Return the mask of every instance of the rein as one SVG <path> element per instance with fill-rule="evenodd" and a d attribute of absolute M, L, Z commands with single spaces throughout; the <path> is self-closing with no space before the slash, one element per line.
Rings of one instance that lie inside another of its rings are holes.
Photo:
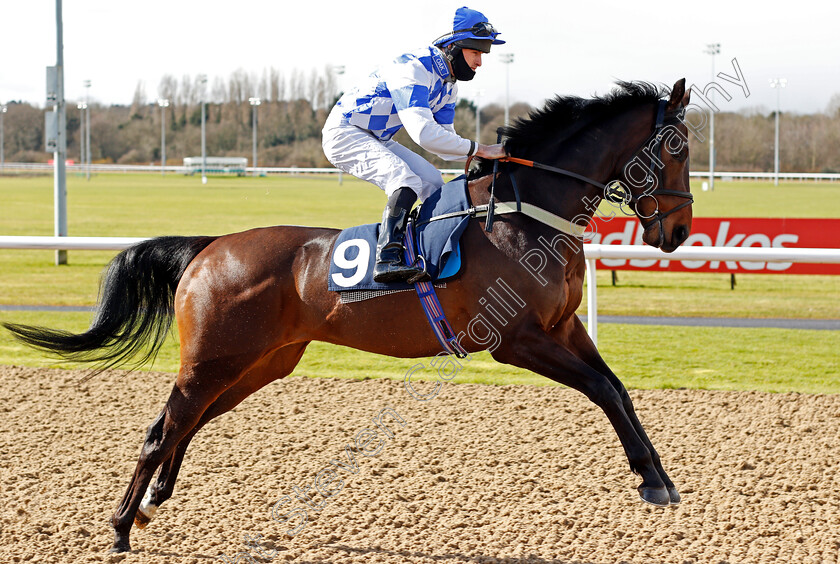
<path fill-rule="evenodd" d="M 515 157 L 507 156 L 497 160 L 504 162 L 509 162 L 541 170 L 544 170 L 562 175 L 571 177 L 593 185 L 602 189 L 606 187 L 603 183 L 594 180 L 585 176 L 560 168 L 547 165 L 537 162 Z"/>

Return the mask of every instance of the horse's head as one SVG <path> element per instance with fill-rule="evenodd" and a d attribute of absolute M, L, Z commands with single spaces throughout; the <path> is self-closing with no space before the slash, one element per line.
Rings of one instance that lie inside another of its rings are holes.
<path fill-rule="evenodd" d="M 613 199 L 623 199 L 638 217 L 644 228 L 643 242 L 671 253 L 690 236 L 693 197 L 690 192 L 689 179 L 689 152 L 687 127 L 684 123 L 685 109 L 689 102 L 690 92 L 685 90 L 685 78 L 675 83 L 668 100 L 659 100 L 654 109 L 655 122 L 653 132 L 624 167 L 622 175 L 628 189 L 623 192 L 607 190 L 607 197 Z"/>
<path fill-rule="evenodd" d="M 571 198 L 569 190 L 551 190 L 546 176 L 597 187 L 601 196 L 632 210 L 644 227 L 643 242 L 668 252 L 675 250 L 689 236 L 692 218 L 688 166 L 688 137 L 684 117 L 690 93 L 685 91 L 685 79 L 680 79 L 668 95 L 666 89 L 644 82 L 618 82 L 620 88 L 606 95 L 588 100 L 576 97 L 560 96 L 548 101 L 543 109 L 532 111 L 527 119 L 518 119 L 513 125 L 499 130 L 507 137 L 505 148 L 510 156 L 500 160 L 528 167 L 533 171 L 519 173 L 523 185 L 536 187 L 531 191 L 522 191 L 523 198 L 563 217 L 585 218 L 587 222 L 596 209 L 591 202 L 601 202 L 587 193 L 581 198 Z M 499 161 L 482 160 L 471 178 L 494 174 Z M 511 193 L 519 200 L 513 172 L 509 172 Z"/>

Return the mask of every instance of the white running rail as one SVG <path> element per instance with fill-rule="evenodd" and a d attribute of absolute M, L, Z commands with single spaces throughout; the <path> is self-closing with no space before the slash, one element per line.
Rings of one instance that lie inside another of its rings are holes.
<path fill-rule="evenodd" d="M 597 345 L 597 304 L 596 261 L 600 259 L 686 260 L 709 261 L 741 261 L 840 264 L 840 249 L 830 248 L 819 248 L 713 247 L 701 246 L 680 248 L 669 254 L 649 246 L 583 244 L 586 261 L 587 309 L 587 331 Z M 148 238 L 116 237 L 65 237 L 43 236 L 0 236 L 0 249 L 81 250 L 121 250 Z"/>
<path fill-rule="evenodd" d="M 307 167 L 257 167 L 255 171 L 254 167 L 245 167 L 246 175 L 251 176 L 255 174 L 260 175 L 289 174 L 293 175 L 302 174 L 340 174 L 340 170 L 333 168 Z M 96 173 L 161 173 L 161 165 L 155 165 L 91 164 L 90 171 Z M 723 181 L 738 180 L 774 180 L 776 176 L 774 172 L 757 172 L 715 171 L 714 177 Z M 840 173 L 823 173 L 783 172 L 778 175 L 779 179 L 793 181 L 840 181 Z M 5 162 L 4 170 L 40 171 L 47 173 L 51 172 L 55 169 L 52 164 L 42 163 L 29 163 Z M 178 165 L 166 165 L 165 172 L 172 174 L 188 174 L 192 171 L 187 167 Z M 80 173 L 86 170 L 83 164 L 75 163 L 67 166 L 67 173 Z M 689 175 L 693 178 L 708 178 L 710 173 L 702 171 L 692 171 Z M 458 175 L 463 173 L 463 169 L 439 169 L 444 174 Z"/>

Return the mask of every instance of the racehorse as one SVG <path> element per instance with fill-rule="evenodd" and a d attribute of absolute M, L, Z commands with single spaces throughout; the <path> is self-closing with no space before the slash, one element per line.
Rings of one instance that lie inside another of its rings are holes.
<path fill-rule="evenodd" d="M 216 237 L 162 237 L 142 242 L 116 255 L 104 275 L 97 310 L 89 330 L 80 334 L 13 324 L 4 325 L 24 342 L 69 359 L 94 363 L 99 371 L 140 356 L 143 362 L 156 353 L 175 317 L 180 339 L 180 369 L 165 407 L 150 425 L 129 487 L 110 521 L 116 534 L 111 552 L 129 551 L 132 523 L 143 528 L 171 494 L 190 440 L 210 420 L 226 412 L 264 386 L 291 373 L 311 341 L 317 340 L 402 358 L 432 356 L 441 350 L 412 292 L 399 292 L 363 301 L 343 303 L 337 292 L 328 292 L 326 280 L 337 229 L 276 226 Z M 505 150 L 513 157 L 490 174 L 492 162 L 482 162 L 466 187 L 472 203 L 478 207 L 496 199 L 521 202 L 521 210 L 537 208 L 585 227 L 604 197 L 632 210 L 644 225 L 643 241 L 670 253 L 688 237 L 692 218 L 689 186 L 687 129 L 682 119 L 690 98 L 682 78 L 671 90 L 641 82 L 619 82 L 619 88 L 597 98 L 557 97 L 505 130 Z M 585 262 L 580 238 L 561 234 L 545 214 L 497 213 L 488 232 L 488 218 L 471 220 L 461 239 L 463 263 L 460 275 L 437 292 L 463 348 L 472 353 L 489 348 L 467 325 L 482 312 L 479 296 L 499 277 L 519 296 L 527 296 L 520 312 L 498 329 L 502 340 L 490 352 L 495 360 L 527 369 L 580 391 L 605 412 L 620 440 L 632 471 L 643 479 L 637 489 L 643 501 L 660 506 L 679 503 L 680 497 L 641 424 L 626 389 L 603 360 L 575 312 L 581 302 Z M 524 267 L 522 258 L 538 248 L 552 251 L 537 273 Z"/>

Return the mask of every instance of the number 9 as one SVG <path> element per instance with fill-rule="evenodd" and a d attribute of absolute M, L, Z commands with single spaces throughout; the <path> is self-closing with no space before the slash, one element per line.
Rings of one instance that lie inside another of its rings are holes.
<path fill-rule="evenodd" d="M 348 270 L 354 270 L 353 274 L 348 277 L 341 273 L 332 273 L 332 279 L 336 285 L 343 287 L 351 287 L 363 280 L 367 272 L 371 253 L 369 243 L 363 239 L 350 239 L 338 245 L 335 250 L 333 256 L 333 262 L 338 268 Z M 356 257 L 352 259 L 347 258 L 347 249 L 355 246 L 358 250 Z"/>

